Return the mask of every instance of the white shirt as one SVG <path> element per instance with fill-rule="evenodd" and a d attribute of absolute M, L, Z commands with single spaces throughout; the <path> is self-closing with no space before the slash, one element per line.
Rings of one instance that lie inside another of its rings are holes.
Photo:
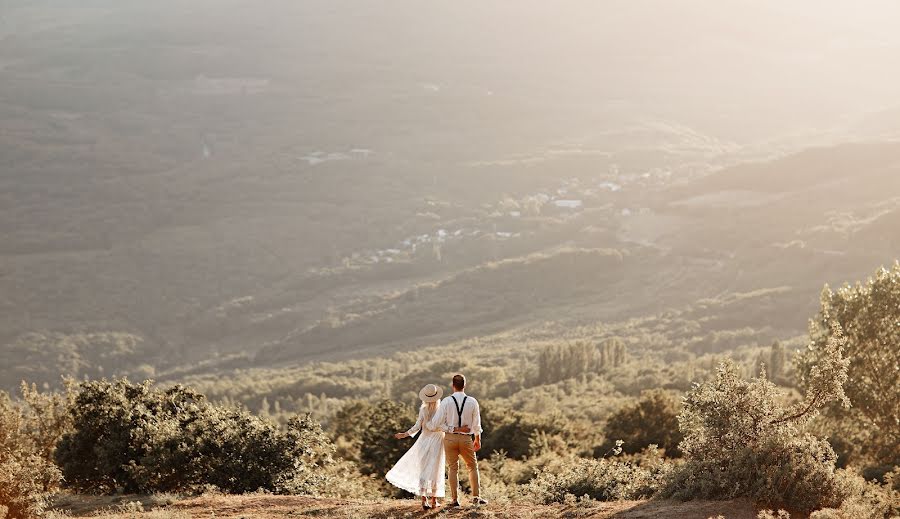
<path fill-rule="evenodd" d="M 463 392 L 455 392 L 452 396 L 443 399 L 430 423 L 428 428 L 432 430 L 441 430 L 447 433 L 452 433 L 454 427 L 460 427 L 459 406 L 462 406 L 461 425 L 470 427 L 470 434 L 480 437 L 483 431 L 481 424 L 480 409 L 479 405 L 476 399 L 467 395 Z"/>

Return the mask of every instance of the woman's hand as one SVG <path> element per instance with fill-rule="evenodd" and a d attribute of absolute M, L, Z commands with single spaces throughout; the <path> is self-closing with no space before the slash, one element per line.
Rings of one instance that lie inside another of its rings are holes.
<path fill-rule="evenodd" d="M 394 438 L 399 440 L 405 438 L 409 436 L 406 432 L 400 432 L 395 434 L 394 433 Z"/>
<path fill-rule="evenodd" d="M 467 434 L 471 432 L 470 426 L 466 425 L 464 426 L 455 428 L 455 432 Z"/>

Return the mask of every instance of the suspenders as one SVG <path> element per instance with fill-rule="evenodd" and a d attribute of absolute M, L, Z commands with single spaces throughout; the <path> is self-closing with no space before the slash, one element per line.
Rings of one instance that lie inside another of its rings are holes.
<path fill-rule="evenodd" d="M 462 416 L 465 404 L 468 397 L 467 396 L 463 397 L 461 406 L 453 395 L 451 395 L 451 399 L 453 399 L 454 403 L 454 408 L 455 406 L 458 416 L 458 426 L 462 428 Z"/>

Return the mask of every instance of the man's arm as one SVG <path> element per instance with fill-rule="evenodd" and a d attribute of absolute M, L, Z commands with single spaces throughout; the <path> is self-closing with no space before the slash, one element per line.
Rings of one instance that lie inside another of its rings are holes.
<path fill-rule="evenodd" d="M 480 410 L 480 406 L 476 400 L 474 403 L 475 404 L 474 411 L 474 416 L 471 431 L 475 435 L 474 442 L 474 449 L 476 452 L 480 450 L 481 446 L 481 435 L 483 431 L 481 424 Z"/>
<path fill-rule="evenodd" d="M 437 411 L 428 424 L 428 429 L 434 431 L 452 432 L 452 428 L 445 425 L 445 415 L 447 408 L 447 399 L 444 399 L 439 406 Z"/>

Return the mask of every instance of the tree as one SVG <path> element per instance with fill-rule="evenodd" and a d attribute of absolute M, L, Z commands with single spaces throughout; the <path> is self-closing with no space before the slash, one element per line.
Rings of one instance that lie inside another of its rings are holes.
<path fill-rule="evenodd" d="M 579 341 L 579 342 L 550 345 L 541 350 L 538 355 L 538 367 L 536 384 L 550 384 L 576 377 L 586 373 L 596 372 L 623 364 L 625 359 L 625 345 L 619 338 L 612 338 L 604 341 L 597 345 Z"/>
<path fill-rule="evenodd" d="M 659 389 L 643 391 L 639 399 L 624 406 L 609 417 L 605 433 L 607 441 L 600 447 L 595 450 L 595 457 L 601 457 L 614 448 L 616 440 L 623 440 L 622 448 L 625 453 L 635 454 L 640 452 L 650 445 L 656 445 L 664 450 L 671 456 L 680 456 L 678 445 L 683 439 L 678 427 L 679 401 L 668 392 Z"/>
<path fill-rule="evenodd" d="M 618 337 L 614 337 L 605 340 L 597 346 L 600 356 L 601 361 L 598 367 L 602 369 L 607 368 L 614 368 L 622 365 L 625 361 L 626 351 L 625 343 Z"/>
<path fill-rule="evenodd" d="M 566 423 L 563 417 L 557 413 L 549 413 L 541 415 L 511 409 L 493 402 L 482 402 L 481 410 L 483 427 L 486 433 L 482 439 L 483 451 L 488 454 L 495 452 L 504 451 L 509 458 L 520 459 L 537 454 L 535 451 L 543 440 L 562 437 L 566 430 Z"/>
<path fill-rule="evenodd" d="M 409 407 L 390 400 L 383 400 L 369 405 L 367 409 L 360 414 L 361 419 L 359 433 L 360 455 L 360 467 L 363 474 L 370 475 L 384 476 L 388 471 L 410 447 L 413 439 L 396 440 L 392 437 L 394 433 L 407 430 L 415 423 L 416 416 Z"/>
<path fill-rule="evenodd" d="M 684 438 L 680 446 L 686 461 L 675 473 L 665 494 L 684 499 L 724 499 L 748 497 L 768 505 L 785 505 L 803 511 L 838 505 L 843 501 L 841 486 L 835 477 L 835 455 L 828 442 L 801 430 L 823 408 L 833 402 L 849 405 L 843 390 L 850 362 L 842 355 L 844 340 L 839 327 L 835 324 L 831 336 L 823 348 L 820 362 L 810 368 L 806 394 L 803 400 L 791 406 L 784 405 L 777 387 L 761 375 L 748 381 L 740 378 L 738 368 L 730 360 L 719 366 L 714 380 L 696 386 L 685 398 L 679 422 Z"/>
<path fill-rule="evenodd" d="M 459 361 L 451 359 L 444 359 L 426 364 L 415 363 L 414 368 L 402 376 L 392 381 L 393 390 L 391 394 L 394 399 L 407 403 L 418 402 L 418 389 L 429 383 L 440 383 L 444 381 L 449 381 L 453 374 L 461 372 L 463 367 Z"/>
<path fill-rule="evenodd" d="M 881 269 L 864 283 L 853 287 L 846 285 L 835 292 L 826 286 L 822 294 L 820 313 L 810 323 L 811 344 L 800 354 L 797 362 L 800 387 L 808 388 L 812 384 L 811 373 L 828 353 L 827 343 L 834 339 L 835 329 L 843 330 L 846 337 L 846 355 L 850 362 L 845 390 L 853 406 L 851 411 L 841 411 L 835 415 L 861 424 L 864 430 L 868 430 L 869 453 L 883 462 L 900 463 L 900 278 L 900 277 L 900 262 L 896 262 L 891 270 Z"/>
<path fill-rule="evenodd" d="M 776 340 L 773 343 L 770 349 L 769 360 L 767 367 L 768 378 L 777 384 L 782 384 L 785 380 L 787 360 L 787 353 L 785 348 L 781 342 Z"/>

